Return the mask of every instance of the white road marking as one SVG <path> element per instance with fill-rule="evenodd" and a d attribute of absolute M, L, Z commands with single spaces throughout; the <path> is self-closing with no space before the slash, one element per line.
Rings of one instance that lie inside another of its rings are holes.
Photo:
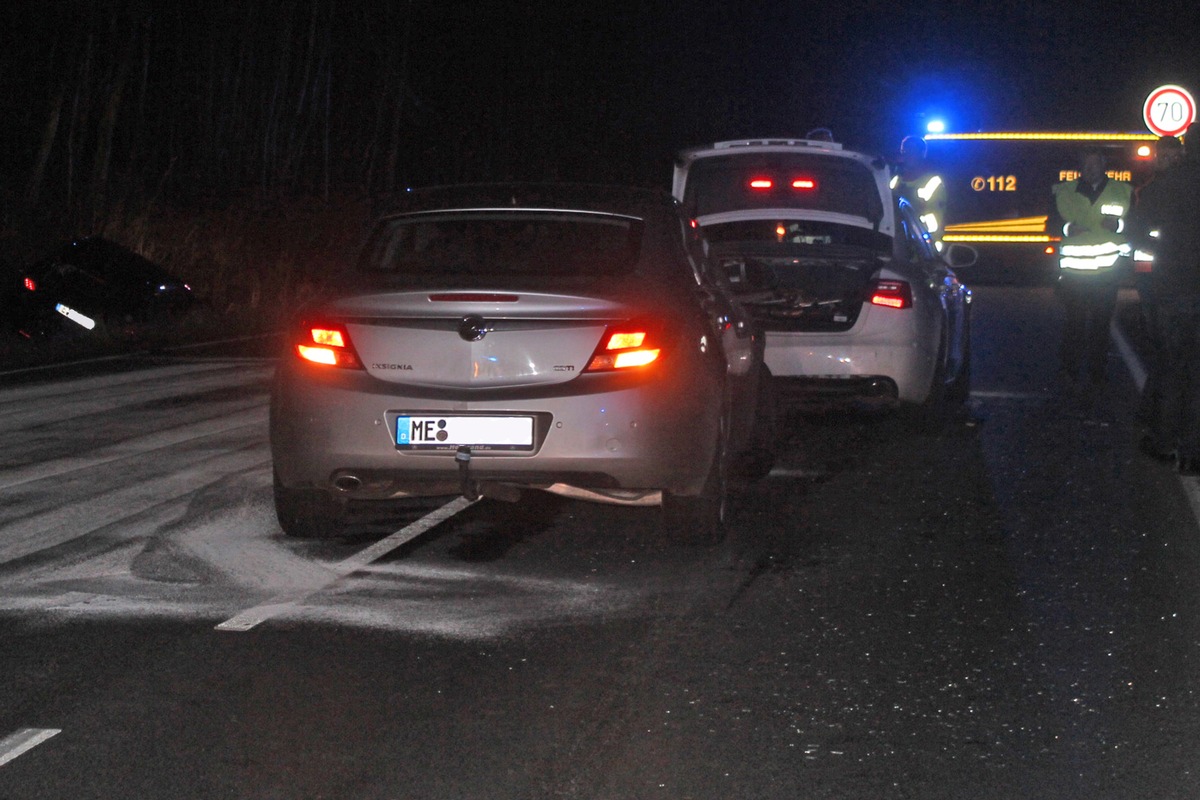
<path fill-rule="evenodd" d="M 770 470 L 769 477 L 808 478 L 814 478 L 826 476 L 828 471 L 797 469 L 790 469 L 779 467 Z"/>
<path fill-rule="evenodd" d="M 61 732 L 61 729 L 46 729 L 24 728 L 0 741 L 0 767 L 13 760 Z"/>
<path fill-rule="evenodd" d="M 973 390 L 969 393 L 972 399 L 983 399 L 981 398 L 994 399 L 1027 400 L 1042 400 L 1046 398 L 1047 392 L 1019 392 L 995 390 Z"/>
<path fill-rule="evenodd" d="M 7 388 L 0 395 L 2 401 L 27 401 L 33 399 L 61 397 L 84 392 L 95 392 L 127 386 L 142 387 L 149 381 L 184 379 L 233 372 L 235 365 L 207 362 L 193 362 L 183 363 L 173 362 L 167 365 L 136 370 L 57 380 L 45 383 Z M 62 364 L 53 364 L 33 368 L 29 370 L 51 370 L 68 365 Z M 14 373 L 0 371 L 0 377 Z M 120 355 L 112 359 L 121 359 Z"/>
<path fill-rule="evenodd" d="M 223 344 L 237 343 L 267 339 L 283 335 L 285 331 L 278 331 L 259 334 L 247 335 L 223 339 L 191 343 L 163 348 L 162 352 L 177 352 Z M 245 361 L 257 361 L 274 360 L 270 357 L 246 357 L 238 359 L 231 359 L 227 357 L 220 357 L 226 361 L 238 360 Z"/>
<path fill-rule="evenodd" d="M 1110 327 L 1110 333 L 1124 362 L 1139 391 L 1143 391 L 1148 372 L 1127 338 L 1117 323 L 1115 315 Z M 1192 476 L 1179 475 L 1178 479 L 1184 491 L 1198 527 L 1200 527 L 1200 480 Z"/>
<path fill-rule="evenodd" d="M 59 370 L 65 367 L 107 362 L 136 358 L 139 353 L 127 353 L 107 356 L 101 356 L 65 362 L 57 362 L 49 364 L 0 371 L 0 376 L 4 376 L 43 371 Z M 265 339 L 278 335 L 278 333 L 257 334 L 181 345 L 164 348 L 161 352 L 176 352 L 223 344 Z M 267 356 L 256 358 L 227 358 L 222 360 L 229 362 L 255 362 L 264 363 L 275 360 Z"/>
<path fill-rule="evenodd" d="M 171 447 L 205 437 L 222 435 L 241 428 L 264 429 L 269 416 L 265 401 L 253 400 L 246 402 L 213 407 L 225 409 L 223 414 L 207 419 L 194 421 L 123 441 L 113 445 L 90 451 L 87 456 L 72 456 L 36 463 L 13 469 L 0 469 L 0 490 L 81 470 L 94 469 L 119 460 L 136 456 L 148 455 L 153 451 Z"/>
<path fill-rule="evenodd" d="M 304 589 L 282 593 L 253 608 L 248 609 L 217 625 L 216 630 L 244 632 L 271 618 L 292 610 L 306 598 L 320 591 L 413 539 L 470 506 L 475 502 L 463 497 L 459 497 L 356 554 L 338 563 L 325 580 L 319 584 Z"/>
<path fill-rule="evenodd" d="M 18 431 L 40 425 L 57 424 L 89 415 L 101 415 L 107 418 L 119 409 L 178 397 L 181 393 L 198 394 L 203 392 L 252 386 L 255 382 L 267 380 L 273 370 L 268 367 L 235 370 L 217 369 L 204 374 L 184 375 L 176 379 L 159 372 L 142 373 L 143 383 L 127 381 L 113 385 L 95 386 L 68 384 L 55 394 L 44 394 L 19 400 L 12 391 L 0 394 L 0 432 Z"/>
<path fill-rule="evenodd" d="M 214 456 L 204 455 L 186 468 L 164 474 L 161 478 L 126 485 L 119 489 L 105 493 L 98 498 L 78 501 L 42 511 L 4 525 L 0 548 L 0 563 L 5 563 L 74 540 L 100 528 L 162 506 L 185 507 L 193 494 L 203 487 L 229 478 L 230 474 L 268 468 L 271 460 L 264 441 Z"/>
<path fill-rule="evenodd" d="M 1193 477 L 1179 476 L 1194 516 L 1200 525 L 1200 479 Z"/>
<path fill-rule="evenodd" d="M 1128 339 L 1118 325 L 1115 314 L 1110 326 L 1110 333 L 1125 364 L 1139 391 L 1143 390 L 1147 377 L 1147 371 L 1132 347 Z"/>

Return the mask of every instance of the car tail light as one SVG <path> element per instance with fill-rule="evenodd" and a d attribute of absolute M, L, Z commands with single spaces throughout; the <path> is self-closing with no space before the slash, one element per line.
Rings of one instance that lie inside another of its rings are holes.
<path fill-rule="evenodd" d="M 816 187 L 816 180 L 809 178 L 801 177 L 799 178 L 795 178 L 791 183 L 792 189 L 803 190 L 814 190 Z"/>
<path fill-rule="evenodd" d="M 749 182 L 749 188 L 756 190 L 769 190 L 773 188 L 774 184 L 773 179 L 766 177 L 760 177 L 756 178 L 752 178 Z"/>
<path fill-rule="evenodd" d="M 305 323 L 301 327 L 296 347 L 296 353 L 301 359 L 315 364 L 353 369 L 360 369 L 362 365 L 352 345 L 348 333 L 343 325 L 324 323 Z"/>
<path fill-rule="evenodd" d="M 514 294 L 467 292 L 435 293 L 429 295 L 430 302 L 452 302 L 503 303 L 518 302 L 519 296 Z"/>
<path fill-rule="evenodd" d="M 635 324 L 610 326 L 604 334 L 585 371 L 589 372 L 612 371 L 646 366 L 658 360 L 662 350 L 655 346 L 658 338 L 650 326 Z"/>
<path fill-rule="evenodd" d="M 910 284 L 904 281 L 880 280 L 873 285 L 869 294 L 869 300 L 870 304 L 896 309 L 904 309 L 912 307 L 913 299 Z"/>
<path fill-rule="evenodd" d="M 37 291 L 37 284 L 35 280 L 31 277 L 26 276 L 23 281 L 24 288 L 30 291 Z"/>

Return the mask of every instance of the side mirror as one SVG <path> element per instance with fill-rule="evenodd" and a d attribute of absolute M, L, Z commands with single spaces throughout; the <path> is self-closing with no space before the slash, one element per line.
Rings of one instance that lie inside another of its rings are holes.
<path fill-rule="evenodd" d="M 972 266 L 978 261 L 978 253 L 976 249 L 968 245 L 959 243 L 950 243 L 944 255 L 944 259 L 953 269 L 957 269 Z"/>

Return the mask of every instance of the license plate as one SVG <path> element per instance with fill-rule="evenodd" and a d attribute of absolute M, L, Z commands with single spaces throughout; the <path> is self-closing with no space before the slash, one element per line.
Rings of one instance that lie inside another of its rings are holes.
<path fill-rule="evenodd" d="M 397 449 L 452 450 L 464 445 L 480 450 L 528 451 L 533 449 L 533 417 L 512 417 L 413 415 L 403 415 L 396 418 L 395 436 Z"/>
<path fill-rule="evenodd" d="M 94 329 L 96 324 L 94 320 L 87 316 L 61 303 L 55 305 L 55 310 L 72 321 L 89 330 Z"/>

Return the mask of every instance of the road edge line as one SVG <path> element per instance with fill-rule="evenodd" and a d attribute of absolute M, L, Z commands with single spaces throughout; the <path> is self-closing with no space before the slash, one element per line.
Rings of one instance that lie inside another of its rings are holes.
<path fill-rule="evenodd" d="M 1148 375 L 1147 369 L 1142 363 L 1127 337 L 1114 316 L 1110 324 L 1110 333 L 1126 366 L 1140 393 L 1143 391 Z M 1183 489 L 1197 526 L 1200 529 L 1200 480 L 1193 476 L 1177 475 L 1180 484 Z"/>

